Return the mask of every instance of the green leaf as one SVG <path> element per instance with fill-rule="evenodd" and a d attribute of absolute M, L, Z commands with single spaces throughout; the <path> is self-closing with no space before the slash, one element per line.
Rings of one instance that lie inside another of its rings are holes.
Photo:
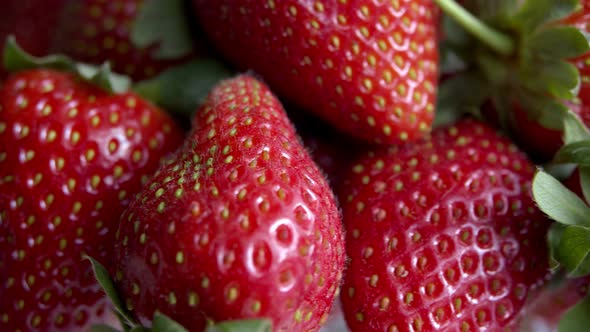
<path fill-rule="evenodd" d="M 590 51 L 590 45 L 584 34 L 578 28 L 571 26 L 553 26 L 553 27 L 542 29 L 530 36 L 526 42 L 530 52 L 541 58 L 562 59 L 573 58 L 584 54 Z"/>
<path fill-rule="evenodd" d="M 16 71 L 40 68 L 47 68 L 64 71 L 68 71 L 76 74 L 83 79 L 96 85 L 109 92 L 113 93 L 126 92 L 129 87 L 131 82 L 128 77 L 111 72 L 109 63 L 106 63 L 101 66 L 96 66 L 74 62 L 73 60 L 64 55 L 51 55 L 43 57 L 35 57 L 25 52 L 16 42 L 14 36 L 9 36 L 6 41 L 3 54 L 4 68 L 10 71 Z"/>
<path fill-rule="evenodd" d="M 569 100 L 576 96 L 579 88 L 580 80 L 578 69 L 572 64 L 566 61 L 560 60 L 545 60 L 534 62 L 525 66 L 520 75 L 522 84 L 528 89 L 542 95 L 548 95 L 561 99 Z"/>
<path fill-rule="evenodd" d="M 557 249 L 555 251 L 555 257 L 565 268 L 567 270 L 570 277 L 580 277 L 590 274 L 590 229 L 578 226 L 568 226 L 562 233 Z"/>
<path fill-rule="evenodd" d="M 147 328 L 142 326 L 137 326 L 130 329 L 129 332 L 153 332 L 152 329 Z"/>
<path fill-rule="evenodd" d="M 535 94 L 521 90 L 517 97 L 521 104 L 527 112 L 529 117 L 537 122 L 546 128 L 557 130 L 563 130 L 563 119 L 569 110 L 564 104 L 557 100 L 548 96 Z"/>
<path fill-rule="evenodd" d="M 575 306 L 566 312 L 561 319 L 558 326 L 558 332 L 587 332 L 590 326 L 590 296 L 586 296 L 586 298 L 584 299 Z"/>
<path fill-rule="evenodd" d="M 156 311 L 152 324 L 152 332 L 187 332 L 187 330 L 181 325 L 162 313 Z"/>
<path fill-rule="evenodd" d="M 98 324 L 100 325 L 95 325 L 91 326 L 90 331 L 91 332 L 120 332 L 120 330 L 104 324 Z"/>
<path fill-rule="evenodd" d="M 590 140 L 590 132 L 588 129 L 576 114 L 569 110 L 565 115 L 563 119 L 564 127 L 564 133 L 563 140 L 565 145 L 577 142 L 586 140 Z"/>
<path fill-rule="evenodd" d="M 580 165 L 590 165 L 590 140 L 585 140 L 568 144 L 564 146 L 556 153 L 554 161 L 560 163 L 574 163 Z"/>
<path fill-rule="evenodd" d="M 556 256 L 556 252 L 559 246 L 560 241 L 563 233 L 567 226 L 560 223 L 552 223 L 548 232 L 547 237 L 548 244 L 549 250 L 549 256 L 550 266 L 553 271 L 557 271 L 560 266 L 560 264 Z"/>
<path fill-rule="evenodd" d="M 554 220 L 563 224 L 572 225 L 590 226 L 590 208 L 575 194 L 565 187 L 562 183 L 540 169 L 535 175 L 532 186 L 533 196 L 537 204 L 542 211 Z"/>
<path fill-rule="evenodd" d="M 270 320 L 262 319 L 253 319 L 251 320 L 238 320 L 221 322 L 214 325 L 208 326 L 205 332 L 272 332 L 272 324 Z"/>
<path fill-rule="evenodd" d="M 586 203 L 590 202 L 590 166 L 581 166 L 578 168 L 580 179 L 580 185 L 582 189 L 582 193 L 586 202 Z"/>
<path fill-rule="evenodd" d="M 156 45 L 153 56 L 158 59 L 175 59 L 187 55 L 193 51 L 193 43 L 190 32 L 190 28 L 185 14 L 184 1 L 180 0 L 145 0 L 142 5 L 132 28 L 130 37 L 133 44 L 138 48 L 145 48 Z"/>
<path fill-rule="evenodd" d="M 195 111 L 199 105 L 203 103 L 212 87 L 217 84 L 220 80 L 230 77 L 233 73 L 221 63 L 211 59 L 203 59 L 189 62 L 183 65 L 171 68 L 151 79 L 139 82 L 134 88 L 137 93 L 150 100 L 158 104 L 169 111 L 188 115 Z"/>
<path fill-rule="evenodd" d="M 92 265 L 92 268 L 96 279 L 103 289 L 105 293 L 114 305 L 117 312 L 127 323 L 133 323 L 129 325 L 136 325 L 135 321 L 127 310 L 122 300 L 119 295 L 115 285 L 113 281 L 105 267 L 100 263 L 91 257 L 85 256 L 84 258 L 89 260 Z"/>
<path fill-rule="evenodd" d="M 443 126 L 454 122 L 466 114 L 472 114 L 478 112 L 481 105 L 486 99 L 489 88 L 483 79 L 477 75 L 469 73 L 462 73 L 451 78 L 442 83 L 439 88 L 437 104 L 437 111 L 435 117 L 435 126 Z M 468 93 L 465 91 L 471 91 Z"/>
<path fill-rule="evenodd" d="M 523 31 L 533 31 L 539 26 L 544 23 L 555 21 L 568 16 L 578 7 L 579 0 L 525 0 L 517 14 L 512 17 L 513 26 L 519 27 Z"/>

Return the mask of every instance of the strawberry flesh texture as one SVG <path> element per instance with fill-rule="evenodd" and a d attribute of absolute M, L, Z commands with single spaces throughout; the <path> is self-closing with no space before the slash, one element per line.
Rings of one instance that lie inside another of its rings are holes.
<path fill-rule="evenodd" d="M 81 254 L 85 253 L 97 259 L 107 266 L 112 266 L 110 250 L 120 215 L 131 198 L 141 188 L 141 178 L 150 174 L 158 168 L 161 158 L 181 144 L 183 135 L 168 116 L 133 94 L 110 95 L 67 74 L 48 70 L 33 70 L 16 74 L 6 81 L 0 93 L 0 224 L 0 331 L 79 331 L 93 323 L 103 322 L 111 313 L 103 293 L 93 276 L 88 262 L 81 260 Z"/>
<path fill-rule="evenodd" d="M 367 141 L 379 143 L 395 143 L 418 138 L 429 130 L 433 119 L 437 80 L 437 19 L 434 13 L 434 5 L 431 0 L 383 2 L 362 0 L 340 1 L 327 1 L 205 0 L 193 0 L 197 15 L 212 41 L 226 58 L 242 69 L 252 69 L 261 75 L 278 94 L 323 118 L 342 130 Z"/>
<path fill-rule="evenodd" d="M 465 120 L 453 126 L 435 130 L 431 138 L 416 144 L 371 151 L 350 170 L 340 195 L 347 234 L 347 250 L 350 260 L 342 291 L 343 308 L 352 331 L 383 331 L 388 329 L 396 331 L 467 330 L 498 330 L 512 325 L 513 318 L 519 313 L 530 291 L 543 283 L 548 274 L 545 236 L 549 223 L 533 202 L 529 192 L 534 169 L 532 164 L 507 140 L 498 136 L 488 127 L 472 120 Z"/>
<path fill-rule="evenodd" d="M 116 249 L 117 282 L 129 306 L 141 322 L 148 324 L 156 308 L 193 331 L 203 331 L 207 317 L 216 321 L 239 318 L 264 317 L 272 320 L 276 331 L 315 331 L 326 320 L 338 288 L 344 263 L 344 248 L 339 215 L 333 195 L 317 167 L 301 145 L 279 102 L 266 87 L 250 76 L 241 76 L 221 83 L 211 93 L 208 100 L 197 113 L 191 135 L 172 163 L 160 169 L 122 217 Z"/>

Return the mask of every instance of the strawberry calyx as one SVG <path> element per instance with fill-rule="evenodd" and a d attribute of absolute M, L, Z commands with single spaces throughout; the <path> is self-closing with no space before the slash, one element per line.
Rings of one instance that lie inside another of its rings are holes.
<path fill-rule="evenodd" d="M 136 83 L 133 88 L 139 95 L 156 103 L 167 110 L 174 113 L 186 115 L 191 115 L 205 100 L 211 89 L 222 80 L 231 77 L 234 73 L 224 65 L 218 61 L 211 58 L 201 58 L 201 59 L 190 61 L 184 64 L 169 68 L 156 76 Z"/>
<path fill-rule="evenodd" d="M 555 155 L 553 164 L 574 164 L 579 174 L 582 197 L 567 188 L 564 184 L 544 170 L 539 169 L 533 179 L 532 188 L 533 197 L 540 209 L 556 222 L 551 227 L 547 237 L 550 249 L 550 259 L 554 270 L 564 269 L 568 278 L 586 277 L 590 275 L 590 131 L 574 113 L 570 111 L 564 117 L 563 125 L 564 129 L 563 138 L 565 144 Z M 558 328 L 559 332 L 566 331 L 570 332 L 585 331 L 590 323 L 587 313 L 590 308 L 590 296 L 587 295 L 583 300 L 569 310 L 561 319 Z"/>
<path fill-rule="evenodd" d="M 578 169 L 583 196 L 582 198 L 568 188 L 557 179 L 542 169 L 539 169 L 533 180 L 532 189 L 533 196 L 540 209 L 556 222 L 551 229 L 548 237 L 551 250 L 551 257 L 555 268 L 562 267 L 567 271 L 569 277 L 577 277 L 590 275 L 590 208 L 589 204 L 590 200 L 590 132 L 573 112 L 568 112 L 564 118 L 564 145 L 557 153 L 553 161 L 554 164 L 575 164 Z"/>
<path fill-rule="evenodd" d="M 96 279 L 109 299 L 113 303 L 116 314 L 119 319 L 124 332 L 188 332 L 187 329 L 163 313 L 156 311 L 153 318 L 151 327 L 145 327 L 138 323 L 138 322 L 127 308 L 118 291 L 113 280 L 106 269 L 101 263 L 89 256 L 84 256 L 84 258 L 90 261 Z M 209 321 L 208 325 L 205 332 L 272 332 L 272 325 L 269 319 L 245 319 L 243 320 L 234 320 L 219 322 Z M 118 329 L 107 325 L 96 325 L 91 328 L 91 332 L 121 332 Z"/>
<path fill-rule="evenodd" d="M 128 91 L 132 81 L 126 76 L 118 74 L 112 72 L 108 62 L 98 66 L 91 65 L 83 63 L 79 63 L 66 56 L 61 54 L 38 57 L 29 54 L 20 47 L 13 36 L 9 36 L 6 41 L 3 52 L 3 65 L 6 70 L 11 72 L 39 68 L 49 68 L 64 71 L 72 72 L 84 80 L 97 86 L 111 93 L 120 93 Z"/>
<path fill-rule="evenodd" d="M 590 51 L 590 46 L 586 34 L 576 27 L 561 22 L 580 8 L 578 0 L 554 1 L 550 0 L 496 1 L 468 0 L 463 1 L 464 7 L 459 5 L 453 0 L 434 0 L 447 15 L 443 27 L 448 30 L 446 34 L 451 39 L 444 43 L 449 49 L 463 64 L 463 73 L 456 75 L 445 83 L 454 87 L 447 88 L 448 98 L 454 105 L 442 109 L 455 109 L 459 106 L 477 108 L 490 99 L 496 111 L 500 124 L 507 129 L 516 122 L 512 110 L 516 104 L 523 108 L 530 117 L 546 128 L 561 130 L 562 119 L 568 110 L 567 102 L 575 102 L 581 82 L 580 74 L 576 66 L 567 61 Z M 479 91 L 486 91 L 465 99 L 465 91 Z M 464 79 L 467 74 L 471 79 Z"/>
<path fill-rule="evenodd" d="M 130 37 L 131 41 L 136 48 L 141 49 L 156 45 L 152 52 L 154 59 L 177 59 L 187 55 L 194 51 L 194 45 L 191 35 L 188 20 L 184 17 L 186 12 L 185 7 L 185 1 L 181 0 L 170 0 L 166 1 L 154 0 L 145 0 L 142 4 L 138 12 L 137 17 L 132 26 Z"/>

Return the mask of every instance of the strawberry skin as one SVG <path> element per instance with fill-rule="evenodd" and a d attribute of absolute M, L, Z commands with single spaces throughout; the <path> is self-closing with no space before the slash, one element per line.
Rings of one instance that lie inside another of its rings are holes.
<path fill-rule="evenodd" d="M 158 59 L 152 53 L 157 44 L 142 50 L 134 46 L 130 38 L 131 30 L 140 8 L 144 1 L 140 0 L 107 1 L 97 0 L 68 0 L 62 11 L 61 16 L 69 18 L 60 21 L 53 45 L 53 52 L 62 52 L 80 61 L 96 64 L 100 64 L 110 60 L 113 71 L 127 75 L 135 80 L 139 80 L 151 77 L 168 67 L 186 61 L 185 57 L 178 59 Z"/>
<path fill-rule="evenodd" d="M 252 69 L 261 75 L 278 94 L 327 120 L 333 125 L 361 139 L 379 143 L 396 143 L 416 139 L 429 131 L 433 117 L 437 83 L 438 62 L 437 43 L 437 21 L 432 0 L 373 1 L 365 0 L 333 1 L 273 0 L 193 0 L 197 15 L 205 31 L 215 45 L 227 59 L 242 69 Z"/>
<path fill-rule="evenodd" d="M 82 331 L 93 323 L 102 322 L 110 315 L 110 307 L 100 287 L 94 280 L 89 263 L 82 260 L 81 255 L 87 254 L 97 259 L 107 266 L 112 266 L 111 247 L 120 215 L 134 194 L 139 191 L 143 179 L 157 170 L 163 157 L 181 144 L 183 135 L 172 120 L 163 112 L 132 94 L 111 95 L 83 82 L 69 74 L 48 70 L 31 70 L 13 75 L 3 84 L 0 94 L 0 331 Z"/>
<path fill-rule="evenodd" d="M 54 36 L 59 15 L 59 11 L 65 0 L 3 0 L 0 12 L 0 46 L 3 47 L 6 39 L 9 35 L 13 34 L 20 46 L 27 50 L 31 54 L 39 56 L 47 54 L 50 48 L 53 36 Z M 8 75 L 4 68 L 2 61 L 0 64 L 0 78 Z M 0 51 L 0 61 L 2 60 L 3 56 Z"/>
<path fill-rule="evenodd" d="M 350 259 L 342 291 L 343 308 L 351 331 L 496 331 L 512 326 L 529 293 L 544 282 L 548 274 L 545 236 L 549 223 L 532 201 L 530 190 L 534 167 L 515 146 L 482 123 L 471 120 L 465 120 L 452 126 L 435 130 L 429 138 L 416 144 L 372 150 L 349 170 L 340 193 L 344 222 L 347 229 L 347 253 Z"/>
<path fill-rule="evenodd" d="M 207 318 L 216 321 L 241 318 L 266 317 L 273 321 L 275 331 L 315 331 L 325 322 L 339 285 L 344 264 L 344 249 L 340 218 L 333 195 L 321 173 L 301 144 L 280 103 L 265 86 L 250 76 L 244 75 L 223 82 L 213 89 L 207 101 L 197 113 L 190 136 L 173 161 L 158 171 L 123 215 L 116 241 L 116 280 L 129 308 L 143 324 L 148 324 L 156 308 L 193 331 L 203 331 Z"/>

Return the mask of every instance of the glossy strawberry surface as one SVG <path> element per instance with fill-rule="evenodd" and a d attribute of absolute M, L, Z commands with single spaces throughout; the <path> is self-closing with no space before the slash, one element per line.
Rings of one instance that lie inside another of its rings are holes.
<path fill-rule="evenodd" d="M 497 331 L 514 325 L 514 318 L 518 315 L 531 291 L 543 284 L 548 272 L 545 236 L 549 223 L 532 201 L 530 190 L 534 167 L 516 147 L 482 123 L 471 120 L 465 120 L 452 126 L 435 130 L 430 138 L 415 144 L 370 151 L 356 163 L 349 172 L 340 193 L 344 221 L 347 228 L 347 253 L 350 258 L 342 291 L 343 308 L 351 331 Z"/>
<path fill-rule="evenodd" d="M 109 304 L 93 276 L 88 262 L 82 260 L 82 255 L 86 254 L 96 258 L 108 267 L 112 266 L 112 249 L 116 227 L 123 209 L 142 185 L 142 179 L 156 170 L 162 158 L 181 144 L 183 135 L 172 120 L 158 109 L 131 93 L 111 95 L 68 74 L 47 70 L 32 70 L 15 74 L 6 81 L 0 92 L 0 331 L 81 331 L 111 315 Z"/>
<path fill-rule="evenodd" d="M 437 21 L 432 0 L 414 0 L 378 1 L 367 0 L 325 1 L 290 0 L 286 1 L 264 0 L 193 0 L 197 16 L 212 41 L 227 59 L 243 69 L 252 69 L 261 75 L 278 94 L 326 119 L 335 126 L 355 136 L 371 142 L 396 143 L 416 139 L 429 131 L 433 117 L 437 83 Z"/>
<path fill-rule="evenodd" d="M 164 167 L 147 183 L 146 188 L 132 203 L 123 216 L 117 237 L 116 252 L 117 282 L 129 308 L 142 323 L 148 325 L 156 308 L 178 321 L 191 331 L 203 331 L 207 318 L 216 321 L 239 318 L 264 317 L 272 320 L 275 331 L 316 331 L 326 320 L 340 282 L 344 259 L 343 238 L 340 219 L 333 195 L 321 173 L 301 144 L 281 105 L 267 87 L 252 77 L 244 75 L 224 81 L 215 87 L 195 118 L 192 132 L 175 159 Z"/>

